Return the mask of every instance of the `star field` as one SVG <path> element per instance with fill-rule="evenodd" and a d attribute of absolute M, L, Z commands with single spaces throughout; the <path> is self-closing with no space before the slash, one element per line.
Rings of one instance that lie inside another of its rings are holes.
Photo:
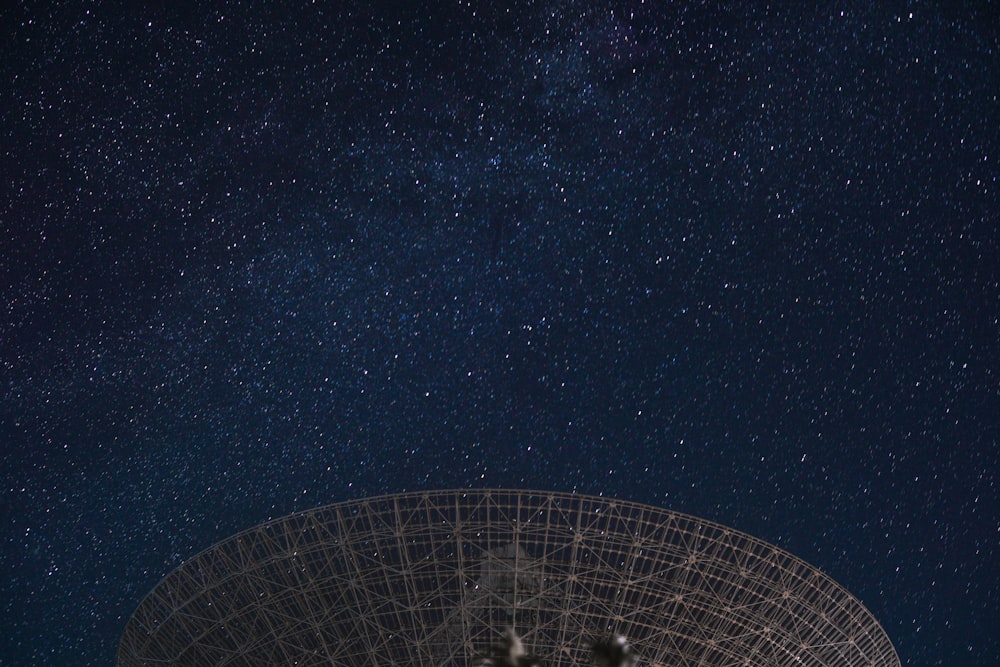
<path fill-rule="evenodd" d="M 718 521 L 777 544 L 829 574 L 859 598 L 883 625 L 905 665 L 990 665 L 1000 656 L 998 638 L 1000 265 L 998 12 L 992 4 L 922 2 L 765 8 L 757 3 L 443 3 L 428 11 L 407 3 L 180 6 L 24 2 L 0 12 L 3 123 L 0 138 L 0 475 L 3 503 L 0 665 L 108 665 L 128 615 L 166 573 L 210 544 L 269 518 L 331 502 L 402 490 L 492 486 L 577 490 L 654 504 Z"/>

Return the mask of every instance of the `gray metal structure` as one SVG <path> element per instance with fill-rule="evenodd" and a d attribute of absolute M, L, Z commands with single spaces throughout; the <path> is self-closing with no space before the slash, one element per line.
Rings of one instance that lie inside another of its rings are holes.
<path fill-rule="evenodd" d="M 826 575 L 783 550 L 731 528 L 677 512 L 610 498 L 542 491 L 477 489 L 396 494 L 330 505 L 271 521 L 218 543 L 174 570 L 143 600 L 127 624 L 118 651 L 118 666 L 186 665 L 467 666 L 510 626 L 549 667 L 590 664 L 590 641 L 617 632 L 629 638 L 642 666 L 800 666 L 899 667 L 899 660 L 884 630 L 858 600 Z"/>

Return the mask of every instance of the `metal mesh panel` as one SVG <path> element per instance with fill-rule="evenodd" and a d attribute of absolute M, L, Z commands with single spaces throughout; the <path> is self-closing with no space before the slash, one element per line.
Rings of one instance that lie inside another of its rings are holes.
<path fill-rule="evenodd" d="M 572 494 L 515 490 L 466 490 L 399 494 L 327 506 L 275 520 L 218 543 L 172 572 L 145 598 L 127 624 L 117 655 L 119 667 L 162 665 L 468 665 L 509 627 L 514 627 L 529 648 L 552 666 L 589 664 L 590 641 L 613 632 L 626 635 L 644 664 L 679 666 L 778 665 L 899 666 L 899 660 L 883 629 L 856 599 L 828 577 L 792 555 L 741 532 L 694 517 L 625 501 Z"/>

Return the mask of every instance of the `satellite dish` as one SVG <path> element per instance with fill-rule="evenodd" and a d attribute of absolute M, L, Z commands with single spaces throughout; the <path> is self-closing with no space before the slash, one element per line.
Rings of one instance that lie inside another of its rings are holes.
<path fill-rule="evenodd" d="M 791 554 L 744 533 L 688 515 L 621 500 L 556 492 L 488 489 L 425 492 L 390 495 L 325 506 L 271 521 L 218 543 L 174 570 L 143 600 L 127 624 L 118 651 L 118 667 L 153 665 L 451 665 L 470 666 L 510 630 L 547 666 L 591 665 L 593 641 L 622 634 L 642 665 L 759 665 L 899 667 L 899 659 L 883 628 L 857 599 L 826 575 Z"/>

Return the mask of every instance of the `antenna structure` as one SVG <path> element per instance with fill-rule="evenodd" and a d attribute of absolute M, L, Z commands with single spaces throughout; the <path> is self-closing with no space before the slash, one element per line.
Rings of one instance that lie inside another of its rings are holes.
<path fill-rule="evenodd" d="M 590 664 L 592 641 L 615 634 L 627 637 L 639 664 L 654 666 L 796 666 L 900 667 L 892 642 L 870 612 L 843 587 L 799 558 L 740 531 L 685 514 L 617 499 L 546 491 L 482 489 L 403 493 L 329 505 L 271 521 L 218 543 L 175 569 L 143 600 L 127 624 L 118 651 L 118 667 L 162 665 L 431 665 L 468 667 L 510 629 L 549 667 Z"/>

